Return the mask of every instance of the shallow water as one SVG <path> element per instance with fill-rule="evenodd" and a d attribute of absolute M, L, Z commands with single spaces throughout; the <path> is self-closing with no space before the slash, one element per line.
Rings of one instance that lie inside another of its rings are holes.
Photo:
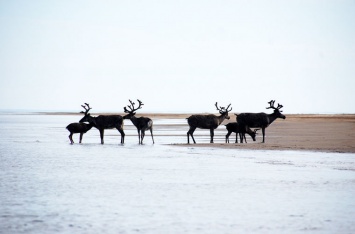
<path fill-rule="evenodd" d="M 355 154 L 348 154 L 282 151 L 259 151 L 175 146 L 167 145 L 173 143 L 185 143 L 187 127 L 185 120 L 155 120 L 154 137 L 156 144 L 153 145 L 149 133 L 146 134 L 145 145 L 138 145 L 138 139 L 135 128 L 127 121 L 125 125 L 126 136 L 124 145 L 119 145 L 120 135 L 116 130 L 106 130 L 105 135 L 105 144 L 101 146 L 98 131 L 94 128 L 83 136 L 83 144 L 69 144 L 68 133 L 65 128 L 69 123 L 78 121 L 77 116 L 17 115 L 0 115 L 0 233 L 310 233 L 355 233 Z M 199 129 L 195 135 L 197 143 L 207 143 L 209 139 L 209 131 Z M 225 129 L 221 128 L 216 133 L 215 142 L 224 142 Z M 74 141 L 78 142 L 79 134 L 75 134 Z"/>

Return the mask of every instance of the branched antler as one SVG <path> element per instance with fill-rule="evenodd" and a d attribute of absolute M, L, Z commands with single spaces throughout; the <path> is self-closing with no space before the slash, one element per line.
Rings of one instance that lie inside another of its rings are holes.
<path fill-rule="evenodd" d="M 124 108 L 124 112 L 127 113 L 133 113 L 139 109 L 143 108 L 142 107 L 142 105 L 144 105 L 138 98 L 137 100 L 139 104 L 140 105 L 136 108 L 134 107 L 135 103 L 130 100 L 129 101 L 131 105 L 127 105 L 127 107 L 131 110 L 128 110 L 125 106 Z"/>
<path fill-rule="evenodd" d="M 85 109 L 85 113 L 84 111 L 79 112 L 84 114 L 87 115 L 90 110 L 91 109 L 92 109 L 89 105 L 88 103 L 84 103 L 85 105 L 86 106 L 82 105 L 81 106 Z"/>
<path fill-rule="evenodd" d="M 267 103 L 270 105 L 270 106 L 265 109 L 276 109 L 274 106 L 275 100 L 272 100 Z"/>
<path fill-rule="evenodd" d="M 228 105 L 227 108 L 220 106 L 219 108 L 217 103 L 216 101 L 215 105 L 217 109 L 220 113 L 221 114 L 228 112 L 229 112 L 233 109 L 231 108 L 229 111 L 228 108 L 229 108 L 231 104 Z"/>
<path fill-rule="evenodd" d="M 274 107 L 275 100 L 272 100 L 269 102 L 268 103 L 270 106 L 265 109 L 272 109 L 279 110 L 284 106 L 278 103 L 278 106 L 276 107 Z"/>

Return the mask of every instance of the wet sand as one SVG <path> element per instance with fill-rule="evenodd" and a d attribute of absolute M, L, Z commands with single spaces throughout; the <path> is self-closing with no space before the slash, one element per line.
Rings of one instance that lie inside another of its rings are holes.
<path fill-rule="evenodd" d="M 197 144 L 193 145 L 202 147 L 206 146 L 211 147 L 246 149 L 269 150 L 301 150 L 327 152 L 355 153 L 355 115 L 287 115 L 286 120 L 280 119 L 275 120 L 266 130 L 265 143 L 262 143 L 262 134 L 260 129 L 258 132 L 257 138 L 255 142 L 247 135 L 247 144 L 235 143 L 235 133 L 231 134 L 229 144 L 217 142 L 213 144 L 207 143 Z M 146 114 L 152 118 L 171 118 L 176 119 L 189 117 L 191 114 Z M 218 130 L 225 130 L 224 125 L 230 122 L 235 122 L 234 114 L 229 121 L 225 121 L 219 126 Z M 187 144 L 174 144 L 172 145 L 187 146 Z M 227 131 L 215 134 L 226 134 Z M 209 135 L 209 131 L 206 131 L 205 135 Z M 186 131 L 189 129 L 186 124 Z"/>
<path fill-rule="evenodd" d="M 200 146 L 209 146 L 227 148 L 249 149 L 268 150 L 302 150 L 328 152 L 355 153 L 355 115 L 287 115 L 286 120 L 278 119 L 269 126 L 266 130 L 265 143 L 261 143 L 262 139 L 262 134 L 260 129 L 256 142 L 254 142 L 247 136 L 247 144 L 234 143 L 232 144 L 222 144 L 218 143 L 210 144 L 196 144 Z M 230 142 L 235 142 L 235 134 L 233 133 L 230 137 Z M 222 123 L 226 124 L 227 122 Z"/>
<path fill-rule="evenodd" d="M 301 150 L 325 152 L 355 153 L 355 114 L 320 115 L 300 114 L 286 114 L 286 120 L 280 119 L 275 120 L 266 130 L 265 143 L 261 143 L 262 139 L 262 134 L 260 129 L 257 139 L 254 143 L 248 135 L 247 138 L 248 144 L 235 143 L 235 135 L 233 132 L 230 137 L 230 144 L 221 143 L 221 140 L 215 140 L 215 144 L 205 143 L 200 143 L 199 137 L 195 137 L 197 144 L 192 145 L 195 147 L 215 147 L 226 148 L 268 150 Z M 137 116 L 146 116 L 155 119 L 185 119 L 192 114 L 148 113 L 142 113 Z M 229 122 L 235 122 L 235 117 L 233 113 L 230 120 L 223 122 L 215 133 L 215 137 L 223 137 L 227 132 L 223 126 Z M 44 113 L 46 114 L 65 115 L 71 114 L 82 115 L 75 113 Z M 108 114 L 117 114 L 124 115 L 124 113 L 94 113 L 91 115 Z M 186 125 L 180 126 L 181 130 L 187 132 L 188 126 L 186 122 Z M 170 145 L 183 146 L 188 146 L 188 144 L 172 143 Z M 207 137 L 210 135 L 207 129 L 203 134 Z"/>

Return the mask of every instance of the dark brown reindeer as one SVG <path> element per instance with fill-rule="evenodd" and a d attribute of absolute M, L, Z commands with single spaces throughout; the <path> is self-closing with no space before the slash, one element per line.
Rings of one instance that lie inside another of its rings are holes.
<path fill-rule="evenodd" d="M 153 122 L 150 118 L 144 117 L 138 117 L 140 118 L 135 117 L 136 112 L 137 110 L 142 108 L 142 105 L 144 105 L 141 101 L 137 99 L 139 106 L 136 108 L 134 107 L 135 103 L 130 100 L 129 101 L 131 105 L 126 106 L 130 109 L 128 110 L 125 106 L 124 108 L 124 112 L 128 114 L 123 117 L 123 119 L 130 119 L 137 129 L 138 132 L 139 144 L 143 144 L 143 140 L 145 135 L 145 130 L 150 130 L 151 135 L 153 143 L 154 145 L 153 130 Z"/>
<path fill-rule="evenodd" d="M 85 107 L 84 105 L 81 106 L 85 109 L 85 113 L 84 111 L 80 112 L 83 113 L 84 117 L 79 121 L 80 123 L 87 122 L 91 123 L 94 127 L 98 129 L 100 133 L 101 143 L 102 144 L 104 144 L 104 130 L 106 129 L 110 129 L 115 128 L 120 132 L 121 136 L 121 145 L 122 143 L 123 145 L 124 141 L 125 134 L 123 130 L 123 120 L 122 116 L 118 115 L 100 115 L 96 117 L 92 117 L 89 112 L 91 108 L 90 108 L 89 104 L 85 103 Z"/>
<path fill-rule="evenodd" d="M 190 127 L 189 131 L 187 132 L 187 136 L 188 144 L 190 143 L 189 141 L 189 137 L 191 136 L 194 143 L 196 144 L 193 134 L 196 129 L 197 128 L 206 129 L 210 129 L 210 134 L 211 140 L 210 138 L 210 143 L 213 143 L 214 131 L 225 119 L 230 119 L 229 115 L 228 117 L 228 112 L 232 111 L 232 107 L 229 111 L 228 107 L 229 108 L 231 104 L 228 105 L 227 108 L 221 107 L 219 108 L 216 101 L 215 105 L 217 109 L 221 115 L 217 116 L 212 114 L 208 115 L 193 115 L 187 118 L 188 123 Z"/>
<path fill-rule="evenodd" d="M 66 128 L 70 133 L 69 138 L 71 142 L 71 144 L 74 144 L 74 142 L 72 138 L 73 134 L 78 133 L 80 133 L 80 138 L 79 143 L 82 143 L 82 140 L 83 134 L 90 130 L 94 125 L 93 124 L 93 123 L 86 124 L 84 123 L 70 123 Z"/>
<path fill-rule="evenodd" d="M 237 122 L 233 122 L 225 125 L 228 132 L 226 136 L 226 143 L 229 143 L 229 136 L 230 136 L 232 132 L 236 133 L 236 139 L 235 143 L 238 143 L 238 134 L 240 138 L 241 136 L 239 134 L 241 131 L 240 126 Z M 257 131 L 260 129 L 251 130 L 248 126 L 246 129 L 246 133 L 248 133 L 253 140 L 254 141 L 256 141 L 256 137 Z M 244 139 L 247 144 L 246 138 L 245 138 Z M 242 141 L 242 139 L 239 140 Z M 245 134 L 244 136 L 245 137 Z"/>
<path fill-rule="evenodd" d="M 272 114 L 260 113 L 242 113 L 237 115 L 237 122 L 239 123 L 242 130 L 243 131 L 239 134 L 245 138 L 245 131 L 246 127 L 255 128 L 260 128 L 262 129 L 263 139 L 262 143 L 266 142 L 265 141 L 265 129 L 274 121 L 278 118 L 286 119 L 285 115 L 281 114 L 282 111 L 280 110 L 283 106 L 279 104 L 278 105 L 277 107 L 274 107 L 275 100 L 270 100 L 272 101 L 268 102 L 270 106 L 265 109 L 274 109 L 274 111 Z M 241 136 L 241 143 L 243 143 L 243 139 Z"/>

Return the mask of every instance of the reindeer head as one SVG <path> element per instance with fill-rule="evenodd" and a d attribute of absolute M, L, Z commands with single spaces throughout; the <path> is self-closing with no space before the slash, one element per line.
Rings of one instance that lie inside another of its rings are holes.
<path fill-rule="evenodd" d="M 219 108 L 217 103 L 216 101 L 215 105 L 220 114 L 226 118 L 226 119 L 230 119 L 229 115 L 228 117 L 228 111 L 229 113 L 232 109 L 232 106 L 229 110 L 229 107 L 232 105 L 230 104 L 226 107 L 228 108 L 222 107 L 220 106 Z"/>
<path fill-rule="evenodd" d="M 250 134 L 251 138 L 252 136 L 253 141 L 256 141 L 256 135 L 258 134 L 257 131 L 261 129 L 253 129 L 255 130 L 251 133 Z"/>
<path fill-rule="evenodd" d="M 131 105 L 127 105 L 127 107 L 129 108 L 128 110 L 125 106 L 124 108 L 124 112 L 128 114 L 124 116 L 123 115 L 123 119 L 129 119 L 135 115 L 137 110 L 143 108 L 140 106 L 144 105 L 141 101 L 137 99 L 137 100 L 139 104 L 140 105 L 136 108 L 134 107 L 135 103 L 130 100 L 129 101 Z"/>
<path fill-rule="evenodd" d="M 85 113 L 84 111 L 79 112 L 84 114 L 84 117 L 79 121 L 80 123 L 85 122 L 89 122 L 89 118 L 90 114 L 89 112 L 91 108 L 90 107 L 88 103 L 83 103 L 86 105 L 80 105 L 85 109 Z"/>
<path fill-rule="evenodd" d="M 274 107 L 275 100 L 270 100 L 272 101 L 268 102 L 270 106 L 265 109 L 274 109 L 274 114 L 278 117 L 276 118 L 281 118 L 285 119 L 286 117 L 285 115 L 281 114 L 282 111 L 280 110 L 283 106 L 279 104 L 278 105 L 277 107 Z"/>

